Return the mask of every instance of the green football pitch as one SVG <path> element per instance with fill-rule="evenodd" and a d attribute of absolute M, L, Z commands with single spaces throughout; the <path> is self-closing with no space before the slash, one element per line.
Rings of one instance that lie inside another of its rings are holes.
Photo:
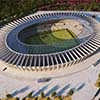
<path fill-rule="evenodd" d="M 33 45 L 42 45 L 57 46 L 62 47 L 67 49 L 68 47 L 68 49 L 72 47 L 77 45 L 78 43 L 79 45 L 79 40 L 78 40 L 76 35 L 71 31 L 68 29 L 63 29 L 61 30 L 51 31 L 47 31 L 40 33 L 35 34 L 25 39 L 25 43 Z"/>

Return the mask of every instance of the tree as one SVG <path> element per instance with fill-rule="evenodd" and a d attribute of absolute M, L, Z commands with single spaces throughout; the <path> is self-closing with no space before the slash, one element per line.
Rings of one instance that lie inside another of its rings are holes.
<path fill-rule="evenodd" d="M 68 93 L 69 96 L 70 94 L 70 96 L 74 94 L 74 90 L 72 89 L 70 89 Z"/>
<path fill-rule="evenodd" d="M 14 97 L 10 94 L 7 94 L 6 96 L 7 98 L 11 98 Z"/>
<path fill-rule="evenodd" d="M 51 100 L 51 98 L 49 97 L 47 97 L 47 100 Z"/>
<path fill-rule="evenodd" d="M 55 92 L 54 91 L 51 95 L 51 97 L 53 97 L 57 96 L 57 93 Z"/>
<path fill-rule="evenodd" d="M 32 97 L 33 92 L 34 91 L 30 92 L 27 96 L 27 97 L 32 98 L 33 96 Z"/>
<path fill-rule="evenodd" d="M 45 96 L 44 92 L 41 92 L 40 96 L 43 98 L 44 96 L 45 98 Z"/>

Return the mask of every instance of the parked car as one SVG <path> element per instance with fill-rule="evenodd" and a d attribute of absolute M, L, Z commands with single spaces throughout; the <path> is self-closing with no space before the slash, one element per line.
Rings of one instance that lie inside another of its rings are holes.
<path fill-rule="evenodd" d="M 38 83 L 43 82 L 48 82 L 52 79 L 50 77 L 48 78 L 41 78 L 37 80 Z"/>

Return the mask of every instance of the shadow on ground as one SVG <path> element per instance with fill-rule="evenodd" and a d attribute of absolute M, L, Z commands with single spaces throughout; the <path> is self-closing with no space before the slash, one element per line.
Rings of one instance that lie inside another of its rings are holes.
<path fill-rule="evenodd" d="M 14 91 L 12 94 L 12 96 L 15 96 L 20 93 L 23 93 L 29 89 L 29 86 L 25 86 L 25 87 L 19 90 Z"/>

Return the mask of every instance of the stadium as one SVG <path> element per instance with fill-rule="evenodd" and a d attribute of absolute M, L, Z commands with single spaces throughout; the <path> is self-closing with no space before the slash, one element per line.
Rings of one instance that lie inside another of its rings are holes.
<path fill-rule="evenodd" d="M 48 12 L 40 14 L 32 15 L 30 15 L 21 19 L 12 22 L 2 28 L 1 27 L 0 34 L 0 59 L 2 62 L 10 64 L 17 68 L 36 70 L 41 70 L 54 69 L 63 67 L 67 67 L 80 62 L 84 60 L 88 57 L 92 55 L 100 46 L 100 38 L 99 33 L 98 22 L 94 19 L 82 13 L 74 12 L 66 11 L 68 12 L 59 12 L 55 11 L 57 12 Z"/>
<path fill-rule="evenodd" d="M 1 85 L 0 92 L 0 98 L 5 98 L 5 95 L 9 96 L 10 93 L 13 98 L 20 97 L 21 100 L 35 100 L 40 99 L 42 93 L 46 96 L 40 100 L 49 100 L 47 99 L 49 97 L 50 100 L 73 100 L 77 100 L 77 98 L 81 100 L 99 100 L 100 96 L 97 96 L 100 79 L 100 22 L 100 13 L 96 12 L 70 11 L 39 11 L 35 13 L 12 22 L 7 24 L 0 29 L 0 81 Z M 54 99 L 52 98 L 51 94 L 55 94 L 56 91 L 56 96 L 54 96 Z M 64 99 L 59 98 L 60 96 Z M 95 18 L 93 17 L 95 13 Z"/>

